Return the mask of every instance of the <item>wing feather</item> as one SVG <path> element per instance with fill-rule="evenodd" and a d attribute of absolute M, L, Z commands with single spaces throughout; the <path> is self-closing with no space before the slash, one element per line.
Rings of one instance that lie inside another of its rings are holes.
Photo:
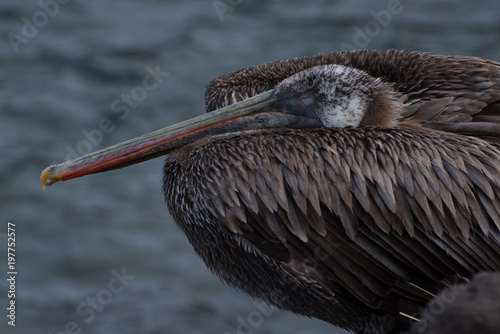
<path fill-rule="evenodd" d="M 493 161 L 500 161 L 500 151 L 490 144 L 479 149 L 480 139 L 438 133 L 399 129 L 352 129 L 348 130 L 317 129 L 313 130 L 292 130 L 272 135 L 251 135 L 236 141 L 220 140 L 213 143 L 218 156 L 228 160 L 219 162 L 220 170 L 210 172 L 210 182 L 205 183 L 207 204 L 231 232 L 244 239 L 250 252 L 253 246 L 282 264 L 291 274 L 299 272 L 302 280 L 311 282 L 335 299 L 335 291 L 341 291 L 374 308 L 392 308 L 392 301 L 397 300 L 411 310 L 410 305 L 417 305 L 440 288 L 440 281 L 458 274 L 466 276 L 475 271 L 500 269 L 500 259 L 493 257 L 500 248 L 500 171 Z M 261 153 L 244 157 L 246 144 Z M 353 145 L 352 136 L 363 137 Z M 297 150 L 305 139 L 309 143 Z M 244 149 L 230 148 L 236 143 Z M 276 147 L 288 152 L 278 154 Z M 234 154 L 223 154 L 230 149 Z"/>

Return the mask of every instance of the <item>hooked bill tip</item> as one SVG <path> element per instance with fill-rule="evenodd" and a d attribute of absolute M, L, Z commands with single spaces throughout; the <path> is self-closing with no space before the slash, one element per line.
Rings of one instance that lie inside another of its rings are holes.
<path fill-rule="evenodd" d="M 40 176 L 40 182 L 42 186 L 43 190 L 46 186 L 50 186 L 54 181 L 50 178 L 51 174 L 50 170 L 50 166 L 43 170 Z"/>

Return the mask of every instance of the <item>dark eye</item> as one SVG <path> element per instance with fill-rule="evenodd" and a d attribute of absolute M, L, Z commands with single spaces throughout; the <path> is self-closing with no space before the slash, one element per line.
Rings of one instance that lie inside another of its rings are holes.
<path fill-rule="evenodd" d="M 303 94 L 299 97 L 299 98 L 303 105 L 308 106 L 312 105 L 315 101 L 315 97 L 311 94 L 307 93 Z"/>

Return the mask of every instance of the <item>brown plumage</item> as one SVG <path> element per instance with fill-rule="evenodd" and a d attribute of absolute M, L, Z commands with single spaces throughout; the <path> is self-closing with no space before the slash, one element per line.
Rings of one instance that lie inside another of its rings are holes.
<path fill-rule="evenodd" d="M 227 283 L 279 307 L 301 314 L 319 318 L 358 333 L 393 333 L 406 329 L 412 321 L 407 315 L 417 318 L 426 301 L 443 288 L 446 281 L 458 281 L 480 271 L 494 271 L 500 268 L 500 64 L 479 58 L 435 55 L 419 52 L 392 51 L 365 51 L 336 52 L 310 57 L 285 60 L 246 68 L 222 76 L 209 83 L 206 94 L 207 111 L 212 111 L 274 88 L 291 75 L 318 65 L 337 64 L 357 68 L 390 85 L 374 92 L 366 115 L 358 127 L 343 127 L 266 130 L 209 137 L 174 150 L 167 158 L 164 170 L 164 191 L 170 211 L 206 264 Z M 386 110 L 395 109 L 395 126 L 383 126 L 390 123 Z M 392 96 L 387 100 L 388 86 L 393 88 Z"/>
<path fill-rule="evenodd" d="M 207 114 L 46 169 L 41 174 L 42 185 L 125 166 L 166 154 L 163 189 L 170 212 L 206 265 L 230 285 L 280 308 L 324 320 L 357 333 L 399 333 L 417 321 L 425 304 L 449 283 L 460 283 L 480 271 L 500 271 L 500 63 L 473 57 L 438 56 L 427 53 L 390 50 L 386 52 L 370 51 L 334 52 L 317 56 L 285 60 L 246 68 L 222 76 L 209 83 L 206 94 Z"/>

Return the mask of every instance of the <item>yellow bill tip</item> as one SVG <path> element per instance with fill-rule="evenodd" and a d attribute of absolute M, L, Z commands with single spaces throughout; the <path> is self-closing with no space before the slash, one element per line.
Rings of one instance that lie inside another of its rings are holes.
<path fill-rule="evenodd" d="M 50 169 L 50 167 L 46 167 L 42 172 L 40 176 L 40 182 L 42 186 L 43 190 L 46 186 L 50 186 L 53 182 L 54 181 L 50 179 L 51 174 Z"/>

